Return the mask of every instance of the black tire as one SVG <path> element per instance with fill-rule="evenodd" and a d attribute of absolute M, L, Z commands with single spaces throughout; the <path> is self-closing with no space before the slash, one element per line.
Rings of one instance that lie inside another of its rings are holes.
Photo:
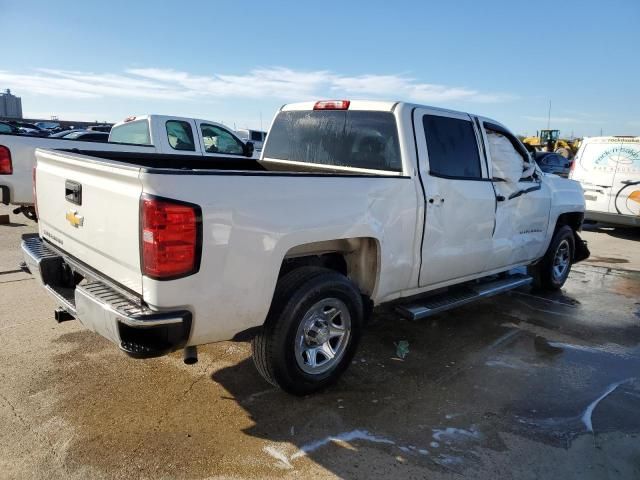
<path fill-rule="evenodd" d="M 533 278 L 533 284 L 535 288 L 545 290 L 559 290 L 564 284 L 569 275 L 575 254 L 575 240 L 574 233 L 571 227 L 565 225 L 556 230 L 554 235 L 547 251 L 542 259 L 536 264 L 528 267 L 528 272 Z M 567 247 L 568 263 L 560 275 L 558 269 L 554 269 L 556 257 L 561 254 L 560 249 L 564 249 Z"/>
<path fill-rule="evenodd" d="M 294 395 L 306 395 L 322 389 L 335 382 L 351 362 L 361 334 L 363 322 L 363 303 L 360 293 L 354 284 L 345 276 L 332 270 L 320 267 L 301 267 L 284 275 L 278 282 L 270 310 L 263 329 L 252 340 L 252 352 L 255 365 L 262 376 L 270 383 Z M 312 374 L 302 370 L 296 352 L 296 341 L 300 341 L 298 334 L 305 317 L 319 302 L 336 300 L 348 309 L 350 320 L 350 333 L 340 348 L 341 353 L 328 371 Z"/>

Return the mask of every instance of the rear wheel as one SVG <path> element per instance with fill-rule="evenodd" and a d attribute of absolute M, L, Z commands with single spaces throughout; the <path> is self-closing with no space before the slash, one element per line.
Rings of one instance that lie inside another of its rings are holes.
<path fill-rule="evenodd" d="M 537 264 L 529 267 L 529 274 L 534 278 L 534 286 L 541 289 L 554 290 L 560 289 L 566 281 L 570 272 L 574 257 L 575 251 L 575 242 L 573 230 L 567 225 L 561 227 L 557 230 L 545 255 Z"/>
<path fill-rule="evenodd" d="M 267 381 L 292 394 L 301 395 L 309 394 L 326 387 L 336 381 L 349 364 L 355 352 L 362 328 L 363 318 L 363 304 L 359 291 L 347 277 L 331 270 L 319 267 L 302 267 L 285 275 L 278 283 L 271 308 L 263 329 L 253 340 L 252 347 L 254 362 L 258 370 Z"/>

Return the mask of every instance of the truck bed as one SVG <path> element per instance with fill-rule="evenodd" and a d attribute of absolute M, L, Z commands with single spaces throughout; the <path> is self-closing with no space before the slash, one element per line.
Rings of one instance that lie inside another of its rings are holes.
<path fill-rule="evenodd" d="M 219 157 L 195 157 L 191 155 L 183 155 L 152 153 L 74 149 L 58 149 L 62 151 L 92 157 L 84 159 L 88 161 L 94 160 L 99 163 L 104 160 L 140 167 L 147 173 L 158 173 L 162 170 L 170 170 L 175 174 L 180 174 L 176 170 L 185 172 L 202 173 L 221 171 L 252 172 L 309 173 L 320 175 L 371 176 L 388 176 L 377 173 L 346 171 L 342 169 L 333 168 L 329 165 L 323 166 L 287 162 L 283 163 L 237 156 Z M 398 174 L 391 174 L 390 177 L 398 177 Z"/>

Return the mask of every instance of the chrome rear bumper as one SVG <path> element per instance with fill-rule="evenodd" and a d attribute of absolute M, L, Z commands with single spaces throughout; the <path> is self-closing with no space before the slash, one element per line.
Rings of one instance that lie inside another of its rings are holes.
<path fill-rule="evenodd" d="M 144 358 L 162 355 L 182 347 L 186 344 L 191 326 L 192 315 L 188 310 L 165 311 L 154 311 L 140 301 L 136 302 L 99 279 L 92 278 L 76 270 L 73 261 L 66 262 L 64 256 L 50 247 L 37 235 L 23 235 L 22 248 L 26 268 L 30 271 L 62 308 L 88 328 L 119 345 L 121 349 L 131 356 Z"/>

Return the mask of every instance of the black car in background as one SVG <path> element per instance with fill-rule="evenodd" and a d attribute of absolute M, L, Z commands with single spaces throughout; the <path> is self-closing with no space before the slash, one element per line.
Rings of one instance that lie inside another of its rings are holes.
<path fill-rule="evenodd" d="M 543 172 L 555 174 L 565 178 L 569 176 L 572 161 L 555 152 L 535 152 L 535 160 Z"/>
<path fill-rule="evenodd" d="M 109 133 L 107 133 L 89 130 L 73 130 L 66 132 L 60 132 L 64 135 L 57 134 L 51 135 L 53 136 L 68 139 L 83 141 L 108 142 L 109 137 Z"/>

